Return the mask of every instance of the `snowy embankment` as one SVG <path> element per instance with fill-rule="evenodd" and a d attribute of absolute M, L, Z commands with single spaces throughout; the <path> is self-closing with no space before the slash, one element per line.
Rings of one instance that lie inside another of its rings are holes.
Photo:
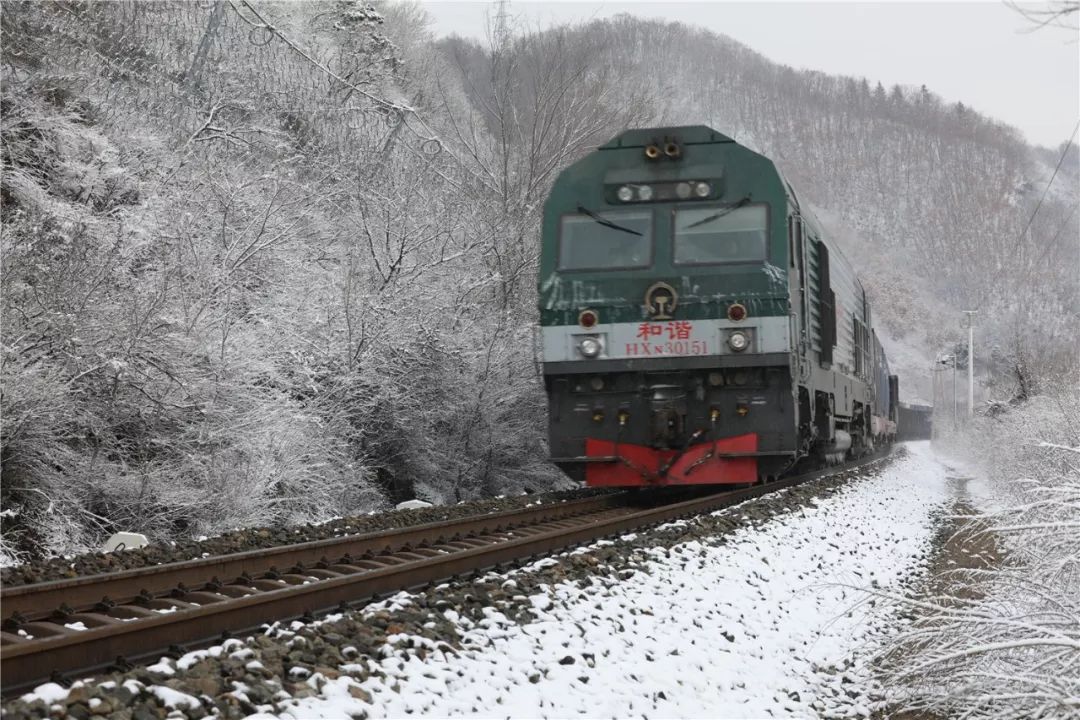
<path fill-rule="evenodd" d="M 900 659 L 885 678 L 897 710 L 920 716 L 998 720 L 1016 718 L 1080 720 L 1080 438 L 1077 434 L 1080 393 L 1063 387 L 1060 395 L 1035 397 L 1025 403 L 998 407 L 992 415 L 980 418 L 965 433 L 944 438 L 959 455 L 969 457 L 986 480 L 971 484 L 972 498 L 961 497 L 952 523 L 959 531 L 946 545 L 942 554 L 949 566 L 940 569 L 915 611 L 921 619 L 895 638 L 891 655 Z"/>
<path fill-rule="evenodd" d="M 594 576 L 591 583 L 561 583 L 530 597 L 538 619 L 520 625 L 492 608 L 478 624 L 444 610 L 462 625 L 464 651 L 450 654 L 417 637 L 412 644 L 429 649 L 424 659 L 405 651 L 367 662 L 361 684 L 346 674 L 322 684 L 320 695 L 296 701 L 281 717 L 340 717 L 353 712 L 375 717 L 482 715 L 520 717 L 759 717 L 771 715 L 836 716 L 869 715 L 876 695 L 867 661 L 878 645 L 873 640 L 900 622 L 857 587 L 903 592 L 912 572 L 922 569 L 934 530 L 934 511 L 949 497 L 945 471 L 925 443 L 909 446 L 909 454 L 880 473 L 822 501 L 754 528 L 742 528 L 720 540 L 699 537 L 673 547 L 647 550 L 647 560 L 625 578 Z M 394 597 L 395 604 L 408 603 L 408 595 Z M 649 543 L 644 533 L 635 542 Z"/>

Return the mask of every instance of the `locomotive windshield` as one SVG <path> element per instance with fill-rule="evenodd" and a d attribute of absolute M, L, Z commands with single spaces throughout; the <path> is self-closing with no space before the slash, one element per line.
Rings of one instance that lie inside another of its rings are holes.
<path fill-rule="evenodd" d="M 767 258 L 767 206 L 762 204 L 720 208 L 682 208 L 674 210 L 674 263 L 679 264 L 709 264 L 735 262 L 759 261 Z"/>
<path fill-rule="evenodd" d="M 558 270 L 622 269 L 647 267 L 651 264 L 652 248 L 652 210 L 642 210 L 596 213 L 580 208 L 583 212 L 579 214 L 567 214 L 562 217 L 560 230 Z"/>

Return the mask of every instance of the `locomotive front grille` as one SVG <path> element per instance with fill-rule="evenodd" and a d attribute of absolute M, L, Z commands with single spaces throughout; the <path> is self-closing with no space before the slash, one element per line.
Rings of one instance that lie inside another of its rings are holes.
<path fill-rule="evenodd" d="M 673 449 L 682 446 L 684 431 L 684 420 L 687 414 L 687 392 L 681 385 L 657 384 L 648 387 L 650 402 L 651 421 L 650 425 L 652 434 L 649 445 L 658 449 Z"/>

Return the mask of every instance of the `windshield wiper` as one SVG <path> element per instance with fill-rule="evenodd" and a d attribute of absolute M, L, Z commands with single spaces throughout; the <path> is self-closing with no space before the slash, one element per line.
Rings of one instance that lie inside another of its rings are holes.
<path fill-rule="evenodd" d="M 751 200 L 751 196 L 746 196 L 740 200 L 733 206 L 721 210 L 717 212 L 691 224 L 683 229 L 689 230 L 711 222 L 715 220 L 723 217 L 748 204 Z"/>
<path fill-rule="evenodd" d="M 579 204 L 576 209 L 581 213 L 586 215 L 599 224 L 612 229 L 638 236 L 642 236 L 641 232 L 617 224 L 602 217 Z"/>

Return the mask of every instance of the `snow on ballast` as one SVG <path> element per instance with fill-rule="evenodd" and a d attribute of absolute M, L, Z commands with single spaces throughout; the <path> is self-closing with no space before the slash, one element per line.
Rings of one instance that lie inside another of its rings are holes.
<path fill-rule="evenodd" d="M 743 527 L 720 541 L 702 536 L 668 549 L 648 547 L 648 534 L 631 535 L 631 541 L 643 548 L 640 572 L 596 575 L 590 584 L 560 583 L 528 599 L 538 619 L 520 625 L 494 609 L 476 623 L 449 609 L 446 615 L 460 624 L 465 643 L 462 653 L 391 654 L 374 664 L 383 676 L 370 675 L 361 684 L 346 675 L 326 683 L 318 696 L 304 698 L 278 716 L 296 718 L 331 717 L 363 712 L 370 717 L 495 715 L 541 717 L 761 717 L 765 716 L 866 717 L 882 703 L 868 664 L 876 640 L 902 621 L 865 591 L 901 592 L 913 573 L 920 571 L 934 530 L 934 511 L 948 496 L 945 470 L 924 443 L 910 445 L 911 452 L 875 477 L 851 484 L 846 490 L 756 527 Z M 401 593 L 392 602 L 407 606 L 410 596 Z M 684 523 L 687 535 L 693 534 L 693 523 Z"/>

